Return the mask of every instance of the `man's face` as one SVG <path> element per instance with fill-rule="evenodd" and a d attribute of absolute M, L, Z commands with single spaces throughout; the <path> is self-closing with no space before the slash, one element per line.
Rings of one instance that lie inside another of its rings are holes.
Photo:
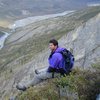
<path fill-rule="evenodd" d="M 53 43 L 49 43 L 49 47 L 51 51 L 54 51 L 57 47 L 56 45 L 55 47 Z"/>

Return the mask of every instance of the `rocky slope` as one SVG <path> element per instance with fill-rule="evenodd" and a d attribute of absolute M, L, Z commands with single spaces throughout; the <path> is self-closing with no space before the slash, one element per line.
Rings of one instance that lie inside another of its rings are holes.
<path fill-rule="evenodd" d="M 83 24 L 79 27 L 77 28 L 73 31 L 68 33 L 67 36 L 63 36 L 60 40 L 61 41 L 59 41 L 61 45 L 65 46 L 69 49 L 71 48 L 73 50 L 73 54 L 74 54 L 76 60 L 75 65 L 76 66 L 82 67 L 85 68 L 89 67 L 93 64 L 96 63 L 100 63 L 100 12 L 98 15 L 91 19 L 87 22 Z"/>
<path fill-rule="evenodd" d="M 1 99 L 5 97 L 10 96 L 17 93 L 18 92 L 15 87 L 18 82 L 20 81 L 25 82 L 32 78 L 34 75 L 34 69 L 36 68 L 40 68 L 48 66 L 48 62 L 47 59 L 49 55 L 50 52 L 48 48 L 48 43 L 49 39 L 54 38 L 58 39 L 61 46 L 65 47 L 69 49 L 71 48 L 72 49 L 76 59 L 75 66 L 80 66 L 86 68 L 86 67 L 90 67 L 92 63 L 95 63 L 100 61 L 100 52 L 99 54 L 100 48 L 100 21 L 100 7 L 92 7 L 94 8 L 89 8 L 81 11 L 75 12 L 73 15 L 69 16 L 65 16 L 53 18 L 33 23 L 30 25 L 20 28 L 16 29 L 14 33 L 7 38 L 4 48 L 0 51 L 0 97 Z"/>

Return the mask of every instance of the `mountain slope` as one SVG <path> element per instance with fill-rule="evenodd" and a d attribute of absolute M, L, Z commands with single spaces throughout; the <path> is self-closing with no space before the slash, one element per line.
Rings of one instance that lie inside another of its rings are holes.
<path fill-rule="evenodd" d="M 6 41 L 4 48 L 1 50 L 0 51 L 0 88 L 0 94 L 1 98 L 11 95 L 11 93 L 14 93 L 14 95 L 17 91 L 15 87 L 17 82 L 22 81 L 20 80 L 27 81 L 33 77 L 34 75 L 34 69 L 37 68 L 41 68 L 49 65 L 47 63 L 47 59 L 48 57 L 50 52 L 47 47 L 48 47 L 48 43 L 49 39 L 54 38 L 59 39 L 60 46 L 61 45 L 65 47 L 74 49 L 75 57 L 76 57 L 78 53 L 79 52 L 75 50 L 79 50 L 81 52 L 82 49 L 79 49 L 82 47 L 76 42 L 80 42 L 81 44 L 81 39 L 79 39 L 83 37 L 81 34 L 82 31 L 82 35 L 89 35 L 89 37 L 92 33 L 90 29 L 90 27 L 94 27 L 94 32 L 97 37 L 92 38 L 95 40 L 96 40 L 100 31 L 99 24 L 100 18 L 99 20 L 99 16 L 100 15 L 96 16 L 100 11 L 100 7 L 92 7 L 94 8 L 89 8 L 81 11 L 75 12 L 76 13 L 70 16 L 66 16 L 58 17 L 34 23 L 30 25 L 17 29 L 16 30 L 13 34 L 10 35 Z M 76 48 L 72 46 L 73 42 L 72 40 L 76 39 L 75 45 L 77 45 Z M 83 40 L 88 39 L 85 36 Z M 89 45 L 88 43 L 88 45 L 84 45 L 82 48 Z M 74 35 L 75 35 L 73 38 L 69 38 Z M 69 41 L 71 45 L 70 46 L 68 45 Z M 95 41 L 92 43 L 97 43 L 97 41 Z M 96 55 L 92 58 L 95 59 Z M 91 51 L 93 48 L 89 50 Z M 97 49 L 97 53 L 99 48 Z M 98 53 L 98 57 L 99 59 L 99 55 Z M 92 19 L 90 18 L 95 17 Z M 95 24 L 95 25 L 93 24 L 94 22 Z M 79 35 L 80 37 L 80 38 L 78 37 Z M 87 49 L 89 47 L 85 48 Z"/>
<path fill-rule="evenodd" d="M 85 69 L 92 66 L 92 65 L 96 63 L 100 63 L 100 51 L 99 53 L 100 49 L 100 12 L 98 15 L 91 19 L 87 22 L 82 25 L 78 28 L 77 28 L 73 31 L 67 34 L 67 36 L 63 36 L 60 40 L 60 43 L 64 45 L 62 46 L 66 46 L 69 50 L 71 48 L 73 51 L 73 53 L 75 57 L 75 66 L 77 66 L 85 68 Z"/>

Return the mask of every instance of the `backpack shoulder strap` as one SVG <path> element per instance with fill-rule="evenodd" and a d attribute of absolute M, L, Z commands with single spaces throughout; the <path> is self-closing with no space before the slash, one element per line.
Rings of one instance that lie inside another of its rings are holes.
<path fill-rule="evenodd" d="M 50 57 L 49 55 L 49 59 L 52 58 L 52 57 L 55 52 L 51 52 Z"/>

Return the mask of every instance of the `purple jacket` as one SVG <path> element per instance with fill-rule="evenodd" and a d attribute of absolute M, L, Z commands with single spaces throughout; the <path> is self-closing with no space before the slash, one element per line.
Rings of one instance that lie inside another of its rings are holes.
<path fill-rule="evenodd" d="M 54 52 L 54 53 L 51 58 L 49 56 L 48 62 L 49 60 L 49 65 L 48 72 L 50 72 L 49 68 L 50 70 L 50 68 L 55 69 L 56 69 L 56 71 L 62 68 L 63 66 L 64 61 L 63 58 L 63 57 L 61 53 L 58 53 L 66 48 L 62 48 L 58 47 Z"/>

